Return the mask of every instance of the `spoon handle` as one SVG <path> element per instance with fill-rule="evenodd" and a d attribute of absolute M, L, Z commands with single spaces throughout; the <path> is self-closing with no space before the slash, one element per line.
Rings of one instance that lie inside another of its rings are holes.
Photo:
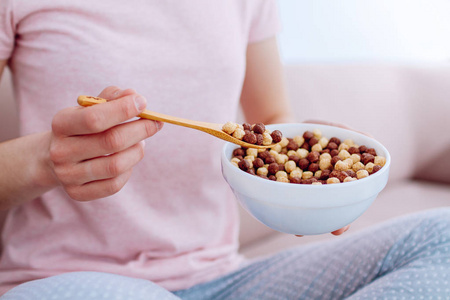
<path fill-rule="evenodd" d="M 250 144 L 236 138 L 226 133 L 222 129 L 222 125 L 217 123 L 211 123 L 191 120 L 168 115 L 148 110 L 144 110 L 139 116 L 141 118 L 165 122 L 194 129 L 199 130 L 219 138 L 226 141 L 230 142 L 249 148 L 254 148 L 263 149 L 268 148 L 274 145 L 270 145 L 266 146 Z M 97 97 L 89 96 L 85 96 L 83 95 L 78 97 L 78 104 L 82 106 L 91 106 L 93 105 L 107 102 L 108 100 Z"/>
<path fill-rule="evenodd" d="M 160 113 L 152 111 L 146 109 L 138 116 L 141 118 L 165 122 L 170 123 L 176 125 L 183 126 L 195 129 L 202 130 L 212 129 L 217 130 L 221 130 L 221 124 L 212 123 L 197 121 L 181 118 Z M 78 104 L 82 106 L 91 106 L 93 105 L 107 102 L 107 100 L 102 98 L 90 96 L 85 96 L 83 95 L 78 97 Z"/>

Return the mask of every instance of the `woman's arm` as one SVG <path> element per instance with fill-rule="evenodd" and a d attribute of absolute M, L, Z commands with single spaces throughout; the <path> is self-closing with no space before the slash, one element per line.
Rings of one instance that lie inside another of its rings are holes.
<path fill-rule="evenodd" d="M 247 64 L 245 78 L 243 88 L 241 95 L 241 103 L 246 121 L 252 124 L 260 122 L 265 124 L 278 123 L 293 122 L 294 120 L 290 107 L 284 83 L 284 77 L 282 65 L 280 60 L 276 38 L 271 38 L 266 40 L 248 45 L 246 62 Z"/>
<path fill-rule="evenodd" d="M 146 120 L 139 120 L 123 123 L 139 114 L 145 107 L 145 100 L 133 90 L 121 90 L 116 87 L 108 87 L 99 96 L 113 101 L 87 108 L 79 107 L 70 107 L 62 110 L 54 116 L 51 131 L 28 135 L 0 143 L 0 210 L 5 210 L 33 199 L 45 192 L 58 186 L 62 186 L 71 198 L 76 200 L 85 201 L 101 198 L 114 194 L 121 189 L 130 177 L 132 169 L 143 157 L 143 140 L 153 135 L 162 127 L 162 123 Z M 144 101 L 138 102 L 138 98 Z"/>
<path fill-rule="evenodd" d="M 0 60 L 0 79 L 1 79 L 3 72 L 4 69 L 7 63 L 7 60 Z"/>

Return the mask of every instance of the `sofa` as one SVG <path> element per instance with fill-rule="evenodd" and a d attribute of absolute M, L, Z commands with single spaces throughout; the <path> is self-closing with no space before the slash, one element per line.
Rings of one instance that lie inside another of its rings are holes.
<path fill-rule="evenodd" d="M 360 131 L 368 133 L 385 145 L 390 152 L 392 160 L 389 182 L 369 209 L 353 223 L 347 235 L 388 219 L 422 210 L 450 205 L 450 100 L 450 64 L 398 64 L 388 63 L 347 64 L 321 64 L 285 65 L 286 89 L 291 100 L 292 110 L 297 121 L 314 120 L 322 120 L 345 124 Z M 241 220 L 240 249 L 242 254 L 249 258 L 265 255 L 293 246 L 339 238 L 330 234 L 313 236 L 297 237 L 277 232 L 261 224 L 240 207 Z M 6 69 L 0 84 L 0 142 L 15 137 L 19 134 L 15 119 L 16 111 L 11 85 L 10 74 Z"/>

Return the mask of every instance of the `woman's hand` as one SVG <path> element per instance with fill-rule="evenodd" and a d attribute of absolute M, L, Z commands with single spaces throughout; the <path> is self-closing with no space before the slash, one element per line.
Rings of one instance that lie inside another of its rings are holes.
<path fill-rule="evenodd" d="M 144 156 L 144 140 L 152 136 L 161 129 L 163 123 L 141 119 L 123 123 L 137 116 L 143 111 L 146 105 L 146 99 L 131 89 L 121 90 L 116 87 L 108 87 L 101 92 L 99 96 L 111 101 L 89 107 L 70 107 L 59 112 L 54 116 L 49 150 L 50 166 L 56 180 L 73 200 L 86 201 L 106 197 L 119 191 L 129 179 L 133 168 Z"/>

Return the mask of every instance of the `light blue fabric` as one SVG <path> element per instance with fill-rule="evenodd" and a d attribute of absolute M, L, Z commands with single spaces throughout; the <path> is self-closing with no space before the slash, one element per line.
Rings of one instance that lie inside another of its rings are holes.
<path fill-rule="evenodd" d="M 69 273 L 23 284 L 6 293 L 0 300 L 51 299 L 85 300 L 114 299 L 120 300 L 209 299 L 350 299 L 450 299 L 450 208 L 428 211 L 397 219 L 358 233 L 340 236 L 329 242 L 297 247 L 250 263 L 235 272 L 213 281 L 195 286 L 189 289 L 171 293 L 146 280 L 129 278 L 105 273 L 85 272 Z"/>

